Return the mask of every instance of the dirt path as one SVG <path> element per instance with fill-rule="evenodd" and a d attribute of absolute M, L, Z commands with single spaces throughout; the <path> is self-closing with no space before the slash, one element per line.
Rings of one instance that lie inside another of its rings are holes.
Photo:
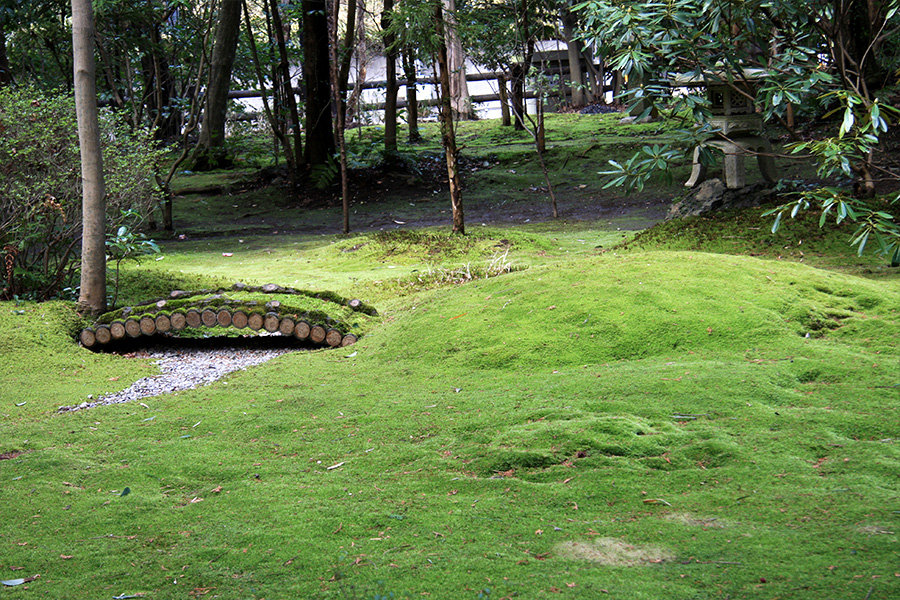
<path fill-rule="evenodd" d="M 342 232 L 342 212 L 333 192 L 317 193 L 314 198 L 285 201 L 278 188 L 265 188 L 204 199 L 187 197 L 181 200 L 175 211 L 176 233 L 185 233 L 191 238 L 242 235 L 303 234 L 312 235 L 334 235 Z M 451 214 L 449 199 L 443 183 L 410 185 L 400 178 L 383 175 L 354 182 L 351 192 L 351 231 L 361 232 L 407 228 L 451 227 Z M 671 197 L 645 194 L 627 196 L 612 192 L 602 194 L 576 186 L 559 186 L 556 190 L 560 221 L 567 223 L 582 222 L 598 222 L 612 229 L 633 230 L 645 229 L 664 219 L 671 202 Z M 498 189 L 496 197 L 464 196 L 465 221 L 468 227 L 488 226 L 507 227 L 552 221 L 548 194 L 542 189 L 510 190 Z M 207 205 L 201 216 L 197 202 Z"/>

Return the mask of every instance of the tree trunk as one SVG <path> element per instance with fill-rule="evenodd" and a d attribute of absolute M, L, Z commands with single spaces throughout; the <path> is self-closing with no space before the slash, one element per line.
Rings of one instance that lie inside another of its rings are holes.
<path fill-rule="evenodd" d="M 448 63 L 450 79 L 451 103 L 455 119 L 466 120 L 474 118 L 474 113 L 467 86 L 465 61 L 466 57 L 458 33 L 457 35 L 455 18 L 456 12 L 456 0 L 443 0 L 445 38 L 448 54 Z"/>
<path fill-rule="evenodd" d="M 621 104 L 622 102 L 621 96 L 624 88 L 624 77 L 621 71 L 616 70 L 612 74 L 612 84 L 613 104 Z"/>
<path fill-rule="evenodd" d="M 293 165 L 301 164 L 303 158 L 302 131 L 300 117 L 291 79 L 289 58 L 288 58 L 284 24 L 281 18 L 277 0 L 272 0 L 270 4 L 274 32 L 279 54 L 279 66 L 281 73 L 283 101 L 290 117 L 289 127 L 293 134 Z M 285 132 L 287 137 L 290 132 Z"/>
<path fill-rule="evenodd" d="M 142 96 L 142 102 L 153 121 L 151 128 L 155 139 L 160 140 L 170 139 L 178 134 L 177 126 L 178 122 L 175 112 L 171 110 L 171 101 L 174 94 L 174 84 L 170 71 L 167 57 L 159 55 L 164 46 L 160 23 L 152 23 L 149 27 L 149 41 L 141 60 L 144 82 L 144 88 Z"/>
<path fill-rule="evenodd" d="M 340 160 L 341 187 L 342 195 L 342 230 L 345 234 L 350 232 L 349 209 L 349 192 L 347 155 L 345 139 L 346 119 L 346 110 L 337 110 L 335 116 L 336 122 L 337 138 Z M 331 34 L 331 42 L 330 47 L 332 51 L 330 66 L 332 100 L 340 105 L 344 104 L 340 94 L 340 87 L 337 50 L 338 46 L 338 33 L 340 10 L 340 0 L 333 0 L 333 7 L 330 26 Z"/>
<path fill-rule="evenodd" d="M 306 88 L 306 141 L 305 150 L 306 162 L 311 166 L 324 165 L 334 156 L 335 144 L 332 125 L 332 109 L 330 81 L 328 23 L 326 0 L 302 0 L 303 21 L 304 73 Z"/>
<path fill-rule="evenodd" d="M 526 114 L 525 81 L 530 68 L 534 50 L 534 41 L 530 35 L 529 26 L 528 0 L 521 0 L 520 7 L 521 13 L 516 15 L 522 34 L 522 61 L 513 65 L 511 70 L 512 78 L 513 109 L 514 115 L 514 130 L 526 130 L 524 119 Z"/>
<path fill-rule="evenodd" d="M 14 83 L 7 54 L 5 33 L 4 31 L 2 22 L 0 22 L 0 88 L 4 88 Z"/>
<path fill-rule="evenodd" d="M 501 125 L 507 127 L 512 125 L 510 114 L 508 90 L 507 85 L 507 78 L 505 73 L 500 73 L 497 80 L 498 84 L 498 91 L 501 114 Z"/>
<path fill-rule="evenodd" d="M 386 73 L 385 107 L 384 112 L 384 147 L 386 152 L 397 152 L 397 104 L 398 90 L 396 66 L 398 53 L 396 36 L 390 30 L 394 0 L 384 0 L 384 4 L 381 22 L 382 29 L 385 33 L 383 38 L 385 47 Z"/>
<path fill-rule="evenodd" d="M 514 122 L 514 129 L 520 131 L 525 129 L 524 122 L 524 117 L 526 109 L 525 98 L 525 75 L 526 69 L 521 63 L 513 64 L 511 69 L 512 107 Z"/>
<path fill-rule="evenodd" d="M 358 0 L 356 9 L 357 11 L 356 24 L 356 42 L 353 50 L 357 58 L 357 70 L 355 80 L 357 84 L 346 100 L 344 105 L 346 109 L 345 122 L 349 122 L 355 118 L 359 108 L 360 100 L 366 78 L 366 74 L 368 65 L 367 58 L 367 43 L 365 25 L 366 9 L 365 4 L 365 0 Z"/>
<path fill-rule="evenodd" d="M 279 142 L 284 152 L 290 185 L 292 189 L 296 187 L 297 164 L 294 159 L 295 154 L 291 151 L 291 140 L 283 129 L 283 122 L 271 108 L 266 90 L 266 79 L 262 69 L 262 62 L 259 57 L 246 0 L 242 0 L 242 4 L 245 22 L 245 26 L 248 42 L 260 89 L 264 113 L 269 123 L 276 141 L 276 147 Z"/>
<path fill-rule="evenodd" d="M 569 7 L 565 7 L 562 11 L 563 32 L 565 41 L 567 45 L 567 53 L 569 68 L 569 85 L 571 93 L 570 98 L 571 105 L 578 107 L 585 105 L 584 80 L 584 75 L 581 66 L 580 54 L 578 44 L 574 39 L 575 21 L 575 15 L 573 15 Z"/>
<path fill-rule="evenodd" d="M 418 124 L 417 74 L 415 60 L 413 53 L 410 47 L 407 45 L 403 47 L 402 58 L 404 72 L 404 76 L 407 82 L 406 89 L 407 111 L 408 139 L 410 144 L 420 143 L 423 139 L 419 131 Z"/>
<path fill-rule="evenodd" d="M 222 0 L 216 30 L 210 68 L 210 78 L 207 90 L 204 116 L 201 126 L 199 143 L 194 156 L 193 170 L 206 170 L 231 166 L 225 147 L 225 130 L 228 100 L 227 95 L 231 86 L 231 76 L 236 53 L 241 20 L 241 0 Z"/>
<path fill-rule="evenodd" d="M 603 59 L 600 60 L 599 68 L 595 68 L 590 50 L 582 50 L 581 54 L 585 57 L 585 62 L 588 68 L 588 78 L 590 83 L 591 95 L 591 101 L 606 104 L 605 73 L 605 63 Z"/>
<path fill-rule="evenodd" d="M 452 107 L 448 54 L 445 40 L 443 11 L 440 3 L 437 3 L 435 9 L 435 25 L 438 42 L 438 63 L 440 74 L 440 116 L 442 140 L 446 159 L 453 220 L 452 232 L 464 235 L 465 231 L 461 185 L 457 157 L 458 151 L 456 145 L 454 126 L 454 117 Z"/>
<path fill-rule="evenodd" d="M 330 58 L 338 63 L 338 74 L 337 83 L 341 102 L 339 108 L 346 120 L 347 110 L 347 92 L 356 34 L 357 0 L 348 0 L 346 31 L 343 46 L 338 53 L 336 49 L 338 43 L 336 30 L 333 41 L 335 51 Z M 335 14 L 335 31 L 339 24 L 339 17 Z M 339 6 L 339 0 L 335 0 L 335 11 Z"/>
<path fill-rule="evenodd" d="M 93 51 L 94 38 L 93 25 L 93 12 L 91 0 L 72 0 L 73 53 L 75 96 L 81 159 L 83 198 L 82 204 L 83 210 L 81 284 L 78 303 L 81 310 L 95 316 L 106 311 L 105 202 L 105 190 L 99 129 L 94 58 Z"/>

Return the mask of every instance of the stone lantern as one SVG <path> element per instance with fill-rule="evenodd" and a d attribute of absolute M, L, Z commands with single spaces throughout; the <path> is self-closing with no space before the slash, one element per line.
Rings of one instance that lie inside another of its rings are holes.
<path fill-rule="evenodd" d="M 756 155 L 759 168 L 765 181 L 772 184 L 777 180 L 771 143 L 759 134 L 763 123 L 761 114 L 756 113 L 752 99 L 755 95 L 755 83 L 765 74 L 761 70 L 745 69 L 743 81 L 736 81 L 731 84 L 721 81 L 707 83 L 707 96 L 711 106 L 712 116 L 708 123 L 717 130 L 716 136 L 694 149 L 692 174 L 685 185 L 691 188 L 707 179 L 707 167 L 699 161 L 701 147 L 713 147 L 724 152 L 724 180 L 728 189 L 737 189 L 746 186 L 744 158 L 749 155 Z M 699 82 L 685 79 L 682 85 L 698 85 Z"/>

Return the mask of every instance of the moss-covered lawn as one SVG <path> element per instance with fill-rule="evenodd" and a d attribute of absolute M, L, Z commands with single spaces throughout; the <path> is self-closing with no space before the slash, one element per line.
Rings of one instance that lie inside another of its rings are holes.
<path fill-rule="evenodd" d="M 463 283 L 419 274 L 488 264 L 500 241 L 452 247 L 444 265 L 422 258 L 430 236 L 398 236 L 389 262 L 376 233 L 346 241 L 269 240 L 270 254 L 251 251 L 227 272 L 233 279 L 294 285 L 324 280 L 338 294 L 363 296 L 381 310 L 381 322 L 351 348 L 290 354 L 199 390 L 61 415 L 55 409 L 122 387 L 155 369 L 146 359 L 90 353 L 74 344 L 68 304 L 0 304 L 0 507 L 0 578 L 41 577 L 1 592 L 13 598 L 76 598 L 139 595 L 149 598 L 681 598 L 895 598 L 900 592 L 897 531 L 900 526 L 900 292 L 895 279 L 872 280 L 783 261 L 691 251 L 620 250 L 605 252 L 580 240 L 620 236 L 595 230 L 574 234 L 539 232 L 505 240 L 512 273 Z M 222 253 L 173 245 L 163 259 L 131 272 L 151 288 L 180 278 L 208 284 L 200 274 Z"/>

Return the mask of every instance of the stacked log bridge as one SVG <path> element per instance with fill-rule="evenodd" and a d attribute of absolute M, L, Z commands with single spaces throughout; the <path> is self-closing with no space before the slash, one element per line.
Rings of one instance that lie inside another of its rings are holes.
<path fill-rule="evenodd" d="M 137 338 L 143 336 L 151 336 L 158 333 L 169 334 L 178 332 L 188 328 L 224 328 L 247 329 L 290 337 L 317 345 L 332 347 L 340 347 L 354 344 L 359 338 L 351 333 L 344 333 L 338 329 L 291 316 L 280 316 L 276 311 L 263 314 L 239 309 L 233 310 L 226 308 L 216 309 L 208 308 L 203 310 L 193 309 L 153 315 L 148 314 L 116 320 L 108 324 L 99 324 L 81 331 L 78 339 L 86 347 L 95 349 L 126 338 Z"/>

